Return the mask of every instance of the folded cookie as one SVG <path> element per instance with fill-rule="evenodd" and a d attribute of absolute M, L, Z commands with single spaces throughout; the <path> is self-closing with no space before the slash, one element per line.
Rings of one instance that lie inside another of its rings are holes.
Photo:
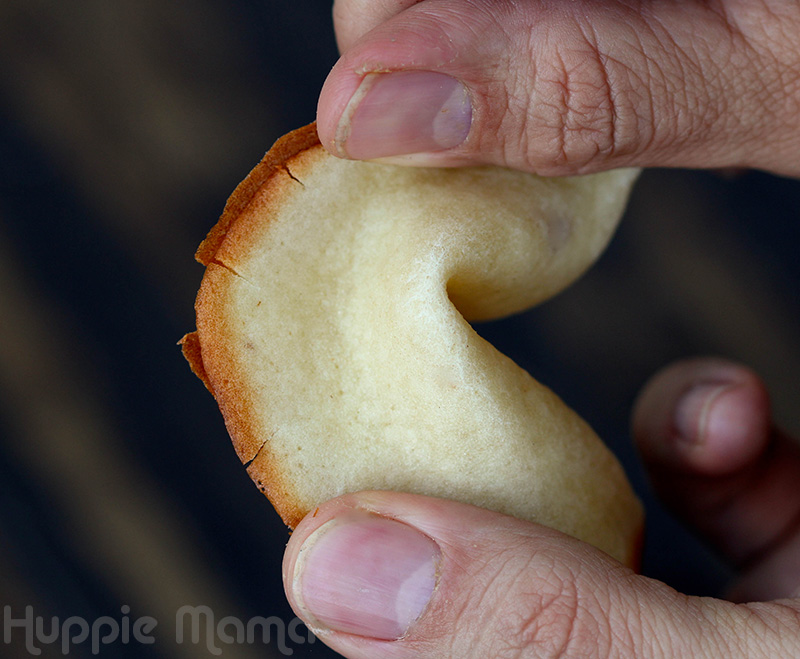
<path fill-rule="evenodd" d="M 500 168 L 424 169 L 339 160 L 321 148 L 313 124 L 283 137 L 233 193 L 220 220 L 196 253 L 206 270 L 196 302 L 197 330 L 183 339 L 184 353 L 218 402 L 239 457 L 289 527 L 322 502 L 348 491 L 388 489 L 455 499 L 551 526 L 593 544 L 629 565 L 635 562 L 642 525 L 642 510 L 615 458 L 587 425 L 552 392 L 477 335 L 468 322 L 510 315 L 543 301 L 574 281 L 604 249 L 623 211 L 636 171 L 626 170 L 574 178 L 548 179 Z"/>

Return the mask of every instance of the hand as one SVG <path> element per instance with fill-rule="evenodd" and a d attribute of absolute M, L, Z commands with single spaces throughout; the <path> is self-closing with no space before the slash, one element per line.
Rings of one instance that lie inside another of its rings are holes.
<path fill-rule="evenodd" d="M 432 165 L 497 164 L 550 176 L 581 173 L 623 166 L 754 167 L 789 175 L 800 174 L 800 3 L 779 0 L 730 0 L 663 2 L 506 0 L 336 0 L 333 16 L 342 57 L 326 80 L 318 108 L 318 128 L 323 144 L 336 155 L 364 160 L 415 153 L 403 162 Z"/>
<path fill-rule="evenodd" d="M 298 526 L 288 545 L 284 565 L 284 582 L 292 606 L 326 643 L 350 659 L 385 657 L 558 657 L 589 659 L 617 656 L 648 658 L 694 657 L 761 658 L 800 656 L 800 598 L 747 604 L 681 595 L 662 583 L 637 575 L 590 546 L 552 530 L 467 505 L 405 494 L 370 492 L 347 495 L 325 504 Z M 739 601 L 789 598 L 800 592 L 800 450 L 771 425 L 768 399 L 762 382 L 746 369 L 714 359 L 679 363 L 655 378 L 642 394 L 634 416 L 634 433 L 657 490 L 723 555 L 742 570 L 732 595 Z"/>
<path fill-rule="evenodd" d="M 772 426 L 765 386 L 746 369 L 718 361 L 694 361 L 676 365 L 655 378 L 638 402 L 633 430 L 657 491 L 741 573 L 728 601 L 683 596 L 662 583 L 636 575 L 591 547 L 549 529 L 457 503 L 397 493 L 357 493 L 330 501 L 304 520 L 292 536 L 285 555 L 284 580 L 292 607 L 336 650 L 353 659 L 364 657 L 749 657 L 800 656 L 800 598 L 800 545 L 800 448 Z M 342 57 L 328 78 L 320 98 L 317 123 L 323 144 L 338 156 L 428 165 L 497 164 L 546 175 L 576 174 L 624 166 L 753 167 L 800 176 L 800 5 L 775 0 L 629 3 L 618 1 L 551 3 L 540 0 L 336 0 L 334 16 Z"/>

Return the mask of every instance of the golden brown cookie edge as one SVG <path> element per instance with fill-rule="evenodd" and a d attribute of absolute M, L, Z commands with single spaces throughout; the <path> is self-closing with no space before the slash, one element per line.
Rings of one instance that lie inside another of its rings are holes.
<path fill-rule="evenodd" d="M 269 453 L 269 442 L 263 431 L 250 422 L 247 409 L 254 403 L 240 384 L 241 376 L 229 351 L 227 339 L 218 336 L 224 332 L 224 323 L 214 323 L 224 305 L 225 290 L 220 275 L 225 266 L 215 262 L 216 255 L 237 220 L 257 197 L 266 197 L 273 203 L 280 203 L 281 198 L 292 190 L 285 183 L 285 177 L 275 177 L 279 172 L 286 172 L 292 178 L 286 163 L 302 153 L 321 146 L 316 130 L 316 124 L 312 123 L 291 132 L 278 139 L 260 162 L 236 188 L 229 198 L 219 220 L 199 246 L 194 258 L 207 267 L 195 305 L 198 321 L 198 331 L 187 334 L 180 342 L 183 353 L 193 371 L 211 392 L 218 404 L 236 452 L 254 483 L 268 498 L 286 525 L 293 529 L 308 511 L 299 505 L 290 481 Z"/>

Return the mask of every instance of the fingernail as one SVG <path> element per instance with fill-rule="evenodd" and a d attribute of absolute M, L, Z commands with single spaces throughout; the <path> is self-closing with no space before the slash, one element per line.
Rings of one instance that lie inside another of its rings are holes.
<path fill-rule="evenodd" d="M 714 406 L 724 394 L 733 389 L 734 385 L 730 383 L 703 383 L 693 387 L 680 399 L 676 408 L 674 420 L 678 439 L 688 444 L 701 444 L 708 432 Z"/>
<path fill-rule="evenodd" d="M 314 532 L 303 544 L 295 563 L 292 587 L 296 602 L 306 615 L 312 626 L 385 640 L 393 640 L 403 637 L 424 611 L 434 591 L 440 553 L 436 544 L 428 537 L 408 525 L 364 512 L 354 512 L 344 517 L 329 521 Z"/>
<path fill-rule="evenodd" d="M 372 159 L 418 153 L 436 152 L 457 146 L 463 142 L 470 129 L 472 112 L 469 95 L 463 83 L 446 74 L 424 71 L 400 71 L 389 73 L 374 73 L 366 75 L 343 113 L 336 134 L 336 146 L 342 156 L 354 159 Z"/>

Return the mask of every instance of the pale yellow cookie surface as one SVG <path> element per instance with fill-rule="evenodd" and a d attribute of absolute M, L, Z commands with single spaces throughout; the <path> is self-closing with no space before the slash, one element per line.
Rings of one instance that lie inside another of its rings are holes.
<path fill-rule="evenodd" d="M 622 171 L 571 179 L 546 179 L 498 168 L 435 170 L 343 161 L 326 154 L 309 126 L 282 139 L 233 196 L 220 223 L 197 253 L 207 267 L 197 302 L 198 332 L 186 339 L 184 349 L 218 401 L 240 458 L 290 527 L 320 503 L 341 493 L 369 489 L 392 489 L 455 499 L 551 526 L 593 544 L 626 563 L 634 562 L 642 525 L 641 509 L 618 463 L 589 427 L 560 399 L 477 335 L 466 320 L 493 318 L 525 309 L 558 292 L 581 274 L 605 247 L 622 213 L 635 172 Z"/>

